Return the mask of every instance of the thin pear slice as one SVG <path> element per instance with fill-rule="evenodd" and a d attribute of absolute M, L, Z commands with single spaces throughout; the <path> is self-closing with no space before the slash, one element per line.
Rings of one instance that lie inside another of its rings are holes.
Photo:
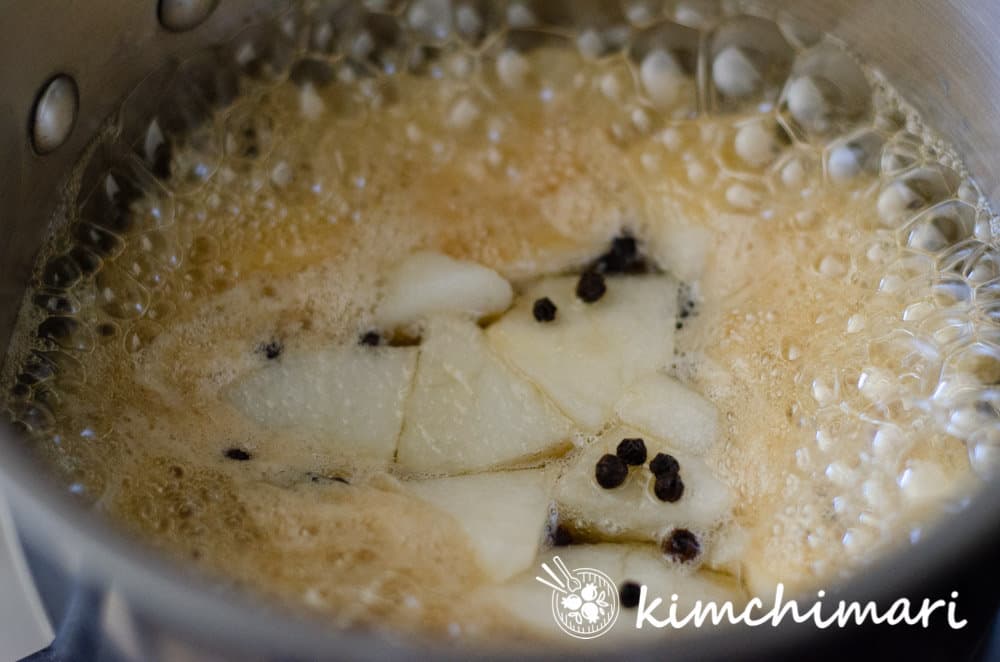
<path fill-rule="evenodd" d="M 421 251 L 412 254 L 398 264 L 387 277 L 384 297 L 376 310 L 375 321 L 380 328 L 387 330 L 404 329 L 432 314 L 445 313 L 462 313 L 476 319 L 501 313 L 510 306 L 513 296 L 511 285 L 495 271 L 479 264 L 455 259 L 440 253 Z"/>
<path fill-rule="evenodd" d="M 614 406 L 624 390 L 635 381 L 668 365 L 672 358 L 678 287 L 677 282 L 668 275 L 611 277 L 606 280 L 607 291 L 600 300 L 587 304 L 575 296 L 577 277 L 556 277 L 542 280 L 521 296 L 513 309 L 486 331 L 491 344 L 506 360 L 543 389 L 564 412 L 587 430 L 596 430 L 612 415 Z M 542 323 L 535 320 L 532 311 L 534 301 L 546 296 L 558 306 L 555 321 Z"/>
<path fill-rule="evenodd" d="M 673 447 L 695 455 L 704 455 L 718 439 L 718 413 L 714 405 L 704 397 L 662 372 L 658 372 L 641 379 L 630 386 L 623 395 L 616 408 L 622 423 L 639 429 L 646 433 L 669 441 Z"/>
<path fill-rule="evenodd" d="M 715 477 L 704 461 L 692 455 L 679 452 L 667 444 L 633 429 L 619 427 L 608 431 L 576 454 L 556 483 L 556 497 L 561 519 L 574 528 L 588 535 L 611 540 L 659 541 L 674 528 L 688 528 L 698 533 L 710 531 L 729 517 L 733 498 L 727 486 Z M 623 438 L 644 438 L 650 461 L 659 451 L 673 455 L 679 463 L 679 473 L 684 485 L 684 492 L 680 499 L 672 503 L 659 500 L 653 492 L 654 477 L 646 465 L 632 468 L 623 485 L 610 489 L 602 488 L 595 479 L 595 465 L 604 454 L 614 454 L 618 444 Z"/>
<path fill-rule="evenodd" d="M 549 516 L 552 486 L 552 473 L 542 469 L 467 475 L 409 482 L 407 486 L 410 492 L 457 520 L 465 532 L 482 568 L 493 581 L 501 582 L 531 567 L 544 536 L 545 524 Z"/>
<path fill-rule="evenodd" d="M 513 465 L 563 452 L 570 447 L 570 422 L 549 402 L 538 388 L 509 369 L 491 351 L 480 328 L 471 321 L 451 316 L 430 317 L 426 327 L 413 388 L 406 404 L 406 414 L 396 460 L 403 469 L 423 473 L 461 473 Z"/>
<path fill-rule="evenodd" d="M 230 387 L 227 394 L 231 403 L 247 417 L 266 427 L 294 431 L 319 452 L 348 458 L 353 461 L 389 463 L 394 456 L 403 416 L 405 398 L 415 371 L 417 353 L 415 348 L 345 346 L 302 352 L 287 351 L 275 360 Z"/>

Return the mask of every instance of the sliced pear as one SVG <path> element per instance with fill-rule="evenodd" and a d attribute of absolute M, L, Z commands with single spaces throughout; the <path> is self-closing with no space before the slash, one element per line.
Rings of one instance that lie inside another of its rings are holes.
<path fill-rule="evenodd" d="M 597 301 L 588 305 L 575 296 L 577 277 L 556 277 L 542 280 L 521 296 L 513 309 L 486 331 L 491 344 L 506 360 L 543 389 L 564 412 L 586 429 L 595 430 L 611 417 L 615 403 L 628 385 L 668 364 L 672 357 L 678 286 L 672 277 L 658 275 L 607 278 L 607 292 Z M 558 308 L 554 322 L 541 323 L 534 319 L 532 309 L 534 301 L 547 296 Z"/>
<path fill-rule="evenodd" d="M 729 516 L 732 500 L 729 488 L 715 477 L 704 461 L 692 455 L 680 452 L 665 443 L 633 429 L 619 427 L 608 431 L 577 454 L 557 481 L 555 494 L 562 520 L 577 530 L 606 539 L 658 542 L 675 527 L 689 528 L 698 533 L 711 530 Z M 618 444 L 623 438 L 644 437 L 649 460 L 661 451 L 673 455 L 679 463 L 679 473 L 684 485 L 683 497 L 672 503 L 659 500 L 653 492 L 654 477 L 646 465 L 632 468 L 623 485 L 610 489 L 602 488 L 595 479 L 595 465 L 604 454 L 614 454 Z"/>
<path fill-rule="evenodd" d="M 415 369 L 417 353 L 415 348 L 345 346 L 304 352 L 286 351 L 282 356 L 230 387 L 227 394 L 231 403 L 246 416 L 265 427 L 296 430 L 306 443 L 312 443 L 323 452 L 344 456 L 352 460 L 388 462 L 393 459 L 401 426 L 405 401 Z"/>
<path fill-rule="evenodd" d="M 695 455 L 704 455 L 718 439 L 718 413 L 714 405 L 704 397 L 662 372 L 658 372 L 641 379 L 628 388 L 616 406 L 619 418 L 625 424 L 639 429 L 646 433 L 669 441 L 673 447 Z"/>
<path fill-rule="evenodd" d="M 509 283 L 495 271 L 473 262 L 458 260 L 436 252 L 422 251 L 412 254 L 398 264 L 387 278 L 384 297 L 376 310 L 375 321 L 379 327 L 388 330 L 405 328 L 435 313 L 463 313 L 477 319 L 501 313 L 510 306 L 514 293 Z"/>
<path fill-rule="evenodd" d="M 557 454 L 570 448 L 570 423 L 544 396 L 538 388 L 509 369 L 493 354 L 480 328 L 471 321 L 449 316 L 431 317 L 427 324 L 413 388 L 406 404 L 406 414 L 397 455 L 398 465 L 413 472 L 436 473 L 458 473 L 502 467 Z"/>
<path fill-rule="evenodd" d="M 407 486 L 411 493 L 456 519 L 466 533 L 482 568 L 493 581 L 503 581 L 531 567 L 544 536 L 545 524 L 549 516 L 552 486 L 552 473 L 543 469 L 468 475 L 409 482 Z"/>

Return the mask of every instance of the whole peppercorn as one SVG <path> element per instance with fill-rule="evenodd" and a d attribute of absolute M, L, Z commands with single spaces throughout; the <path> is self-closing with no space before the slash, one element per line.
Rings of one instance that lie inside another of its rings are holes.
<path fill-rule="evenodd" d="M 678 473 L 667 473 L 656 477 L 654 484 L 654 493 L 659 500 L 672 503 L 677 501 L 683 496 L 684 490 L 684 484 Z"/>
<path fill-rule="evenodd" d="M 552 533 L 551 537 L 553 546 L 557 547 L 570 546 L 573 542 L 573 537 L 570 531 L 562 525 L 558 525 Z"/>
<path fill-rule="evenodd" d="M 675 474 L 679 472 L 679 462 L 671 455 L 663 453 L 657 453 L 649 464 L 650 471 L 656 476 L 660 476 L 666 474 Z"/>
<path fill-rule="evenodd" d="M 272 340 L 261 345 L 259 349 L 265 356 L 269 360 L 277 359 L 283 351 L 283 344 L 276 339 L 272 339 Z"/>
<path fill-rule="evenodd" d="M 673 559 L 680 562 L 688 562 L 694 559 L 700 552 L 700 543 L 696 535 L 687 529 L 680 528 L 675 530 L 662 542 L 662 551 Z"/>
<path fill-rule="evenodd" d="M 610 274 L 633 274 L 644 273 L 649 269 L 638 249 L 638 245 L 634 237 L 626 233 L 613 239 L 610 249 L 604 254 L 597 258 L 591 268 L 601 273 Z"/>
<path fill-rule="evenodd" d="M 251 454 L 245 450 L 237 447 L 233 447 L 226 450 L 224 454 L 226 458 L 236 461 L 247 461 L 251 459 Z"/>
<path fill-rule="evenodd" d="M 557 307 L 551 299 L 546 296 L 535 301 L 533 305 L 533 315 L 536 321 L 541 322 L 551 322 L 555 320 L 557 311 Z"/>
<path fill-rule="evenodd" d="M 647 456 L 647 451 L 644 440 L 640 438 L 624 438 L 618 445 L 616 451 L 617 456 L 623 460 L 626 464 L 633 466 L 639 466 L 645 463 Z"/>
<path fill-rule="evenodd" d="M 359 344 L 366 346 L 379 346 L 381 342 L 381 337 L 377 331 L 368 331 L 360 336 L 359 340 Z"/>
<path fill-rule="evenodd" d="M 594 271 L 586 271 L 581 275 L 576 287 L 576 293 L 577 297 L 586 303 L 594 303 L 603 297 L 607 290 L 604 277 L 600 274 Z"/>
<path fill-rule="evenodd" d="M 638 583 L 631 581 L 625 581 L 619 590 L 619 597 L 620 603 L 623 608 L 632 609 L 639 605 L 641 594 L 641 588 Z"/>
<path fill-rule="evenodd" d="M 628 468 L 624 461 L 616 455 L 604 454 L 597 463 L 595 469 L 595 476 L 597 481 L 600 486 L 606 489 L 612 489 L 618 487 L 623 484 L 628 474 Z"/>

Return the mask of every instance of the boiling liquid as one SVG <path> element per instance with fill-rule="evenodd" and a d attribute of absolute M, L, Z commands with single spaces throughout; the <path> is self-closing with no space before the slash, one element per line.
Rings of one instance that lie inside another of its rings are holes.
<path fill-rule="evenodd" d="M 398 15 L 368 13 L 355 32 L 336 35 L 343 58 L 319 47 L 324 23 L 306 24 L 308 52 L 326 75 L 309 76 L 310 68 L 265 62 L 200 134 L 163 157 L 156 125 L 123 170 L 101 180 L 95 196 L 129 183 L 140 192 L 128 230 L 62 231 L 51 242 L 6 364 L 10 409 L 73 492 L 156 546 L 195 561 L 220 577 L 327 615 L 341 626 L 365 625 L 429 636 L 503 640 L 523 636 L 501 606 L 474 597 L 487 584 L 457 524 L 406 496 L 394 472 L 352 466 L 351 458 L 324 456 L 279 430 L 264 430 L 237 411 L 222 394 L 227 386 L 264 364 L 269 342 L 288 352 L 353 342 L 370 327 L 382 274 L 416 248 L 427 248 L 490 266 L 516 284 L 583 265 L 625 230 L 689 286 L 695 311 L 681 321 L 672 373 L 719 407 L 724 433 L 708 463 L 736 493 L 736 522 L 749 535 L 742 568 L 731 577 L 749 593 L 766 595 L 778 580 L 793 589 L 824 586 L 919 533 L 975 484 L 971 467 L 987 473 L 998 437 L 992 386 L 1000 362 L 991 304 L 1000 270 L 987 211 L 955 162 L 883 84 L 832 47 L 777 40 L 778 81 L 753 79 L 772 69 L 726 69 L 724 47 L 702 55 L 704 69 L 652 53 L 657 30 L 690 30 L 673 23 L 645 22 L 608 31 L 502 32 L 467 44 L 458 17 L 453 40 L 439 50 L 417 45 L 426 35 L 385 46 L 376 26 L 424 20 L 412 8 Z M 837 90 L 862 77 L 864 98 L 817 113 L 789 67 L 820 52 L 849 70 Z M 75 229 L 94 220 L 72 202 L 63 220 Z M 249 69 L 254 53 L 234 47 L 237 62 Z M 225 457 L 231 447 L 251 454 L 249 462 Z M 100 267 L 87 276 L 87 255 Z"/>

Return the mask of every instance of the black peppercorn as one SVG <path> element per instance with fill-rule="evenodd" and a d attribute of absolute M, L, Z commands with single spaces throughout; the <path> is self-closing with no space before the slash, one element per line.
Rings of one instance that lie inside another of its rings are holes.
<path fill-rule="evenodd" d="M 591 268 L 599 273 L 610 274 L 632 274 L 645 273 L 648 269 L 645 260 L 639 252 L 635 238 L 626 233 L 613 239 L 611 247 L 609 251 L 597 258 Z"/>
<path fill-rule="evenodd" d="M 555 319 L 557 311 L 556 305 L 546 296 L 535 301 L 533 307 L 533 315 L 536 321 L 541 322 L 550 322 Z"/>
<path fill-rule="evenodd" d="M 647 457 L 647 450 L 643 439 L 639 438 L 624 438 L 618 445 L 616 451 L 617 456 L 623 460 L 627 465 L 638 466 L 644 464 Z"/>
<path fill-rule="evenodd" d="M 662 551 L 673 559 L 680 562 L 688 562 L 694 559 L 700 552 L 700 543 L 696 535 L 687 529 L 676 529 L 662 542 Z"/>
<path fill-rule="evenodd" d="M 650 461 L 649 466 L 651 472 L 656 476 L 661 476 L 667 474 L 677 474 L 680 468 L 677 460 L 671 455 L 663 453 L 657 453 L 655 457 Z"/>
<path fill-rule="evenodd" d="M 261 345 L 259 349 L 265 356 L 269 360 L 273 360 L 280 356 L 283 351 L 283 344 L 279 341 L 273 338 L 272 340 Z"/>
<path fill-rule="evenodd" d="M 641 593 L 641 588 L 638 583 L 631 581 L 626 581 L 621 586 L 619 590 L 619 598 L 621 607 L 629 609 L 635 608 L 639 605 Z"/>
<path fill-rule="evenodd" d="M 233 447 L 226 450 L 224 454 L 226 458 L 237 461 L 247 461 L 251 459 L 251 454 L 245 450 L 237 447 Z"/>
<path fill-rule="evenodd" d="M 573 542 L 573 538 L 571 532 L 565 527 L 559 524 L 552 533 L 552 545 L 558 547 L 570 546 Z"/>
<path fill-rule="evenodd" d="M 628 468 L 624 461 L 615 455 L 606 454 L 596 463 L 595 474 L 596 480 L 600 486 L 606 489 L 610 489 L 615 488 L 623 484 L 628 474 Z"/>
<path fill-rule="evenodd" d="M 378 346 L 381 342 L 381 336 L 375 331 L 368 331 L 361 336 L 358 343 L 365 346 Z"/>
<path fill-rule="evenodd" d="M 604 277 L 600 274 L 594 271 L 586 271 L 581 275 L 576 287 L 576 293 L 577 297 L 586 303 L 594 303 L 603 297 L 606 292 L 606 286 Z"/>
<path fill-rule="evenodd" d="M 683 496 L 684 490 L 684 484 L 678 473 L 666 473 L 656 477 L 654 484 L 654 493 L 659 500 L 672 503 L 677 501 Z"/>

